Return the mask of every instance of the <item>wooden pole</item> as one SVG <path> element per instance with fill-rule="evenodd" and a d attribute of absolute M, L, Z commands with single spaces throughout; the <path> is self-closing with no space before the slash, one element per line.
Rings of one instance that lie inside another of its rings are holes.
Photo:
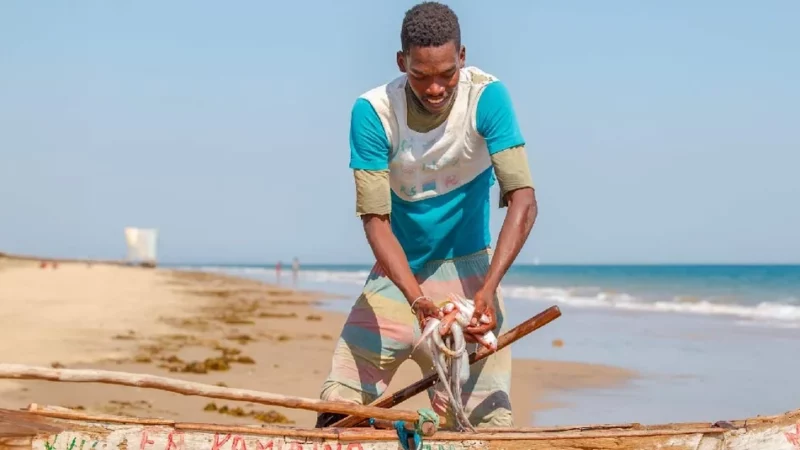
<path fill-rule="evenodd" d="M 379 419 L 375 419 L 374 424 L 374 429 L 394 429 L 395 422 Z M 437 430 L 432 422 L 424 422 L 421 427 L 423 436 L 429 437 L 434 435 Z M 415 430 L 415 423 L 407 422 L 403 422 L 404 428 L 407 430 L 411 431 Z"/>
<path fill-rule="evenodd" d="M 282 407 L 352 415 L 364 418 L 372 417 L 377 419 L 410 421 L 415 423 L 419 418 L 418 412 L 394 410 L 345 402 L 303 398 L 243 389 L 228 388 L 146 374 L 139 374 L 101 370 L 55 369 L 17 364 L 0 364 L 0 378 L 11 379 L 32 379 L 54 381 L 88 383 L 93 382 L 164 390 L 190 396 L 199 396 L 238 401 L 244 401 Z"/>
<path fill-rule="evenodd" d="M 536 330 L 546 325 L 561 316 L 560 309 L 554 305 L 503 334 L 498 339 L 498 351 Z M 395 392 L 391 395 L 372 402 L 368 406 L 372 407 L 391 408 L 435 385 L 439 380 L 438 374 L 434 372 L 421 380 Z M 345 428 L 359 426 L 365 422 L 363 418 L 350 415 L 336 422 L 331 427 Z M 476 352 L 470 354 L 469 363 L 470 365 L 487 357 L 494 352 L 481 345 Z"/>

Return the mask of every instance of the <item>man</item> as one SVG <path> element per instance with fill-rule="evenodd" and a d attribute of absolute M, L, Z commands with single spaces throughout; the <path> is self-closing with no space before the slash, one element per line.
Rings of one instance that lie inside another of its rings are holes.
<path fill-rule="evenodd" d="M 427 319 L 443 316 L 439 308 L 453 292 L 475 301 L 476 314 L 466 332 L 473 334 L 504 331 L 504 306 L 498 291 L 500 281 L 525 243 L 538 212 L 522 136 L 505 86 L 494 77 L 473 67 L 466 67 L 458 19 L 450 7 L 434 2 L 423 2 L 406 12 L 401 31 L 402 48 L 397 54 L 397 66 L 404 75 L 357 98 L 351 113 L 350 146 L 356 189 L 356 209 L 377 262 L 348 318 L 335 349 L 331 372 L 322 387 L 321 399 L 368 403 L 382 395 L 402 361 L 412 357 L 427 375 L 432 369 L 431 360 L 411 351 Z M 505 349 L 472 366 L 470 378 L 464 387 L 466 412 L 473 426 L 513 426 L 510 399 L 511 349 Z M 496 175 L 501 191 L 500 206 L 509 208 L 492 256 L 489 224 L 490 190 Z M 444 392 L 428 391 L 434 411 L 452 419 Z M 337 414 L 318 414 L 317 427 L 327 427 L 343 417 Z M 492 320 L 484 324 L 476 319 L 484 313 Z M 469 351 L 474 351 L 477 345 L 472 337 Z"/>
<path fill-rule="evenodd" d="M 294 257 L 292 263 L 292 265 L 293 285 L 296 286 L 299 273 L 299 261 L 297 257 Z"/>

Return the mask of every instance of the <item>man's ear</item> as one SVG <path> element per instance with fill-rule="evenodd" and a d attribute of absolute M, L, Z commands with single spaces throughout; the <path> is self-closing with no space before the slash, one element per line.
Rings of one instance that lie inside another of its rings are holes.
<path fill-rule="evenodd" d="M 402 50 L 397 52 L 396 56 L 396 60 L 398 68 L 401 73 L 406 73 L 406 67 L 405 56 Z"/>
<path fill-rule="evenodd" d="M 459 68 L 465 68 L 466 51 L 465 47 L 466 46 L 462 45 L 459 54 Z"/>

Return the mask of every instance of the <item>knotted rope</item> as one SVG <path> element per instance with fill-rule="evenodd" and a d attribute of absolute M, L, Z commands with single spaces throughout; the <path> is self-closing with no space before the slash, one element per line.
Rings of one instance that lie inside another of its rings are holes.
<path fill-rule="evenodd" d="M 423 431 L 422 427 L 425 422 L 431 422 L 434 426 L 434 432 L 439 429 L 440 422 L 438 414 L 431 409 L 424 408 L 417 411 L 420 416 L 414 426 L 413 430 L 406 429 L 404 421 L 394 421 L 393 425 L 397 433 L 400 444 L 403 450 L 411 450 L 409 443 L 409 439 L 413 439 L 414 445 L 414 450 L 421 450 L 423 441 Z M 369 420 L 371 426 L 374 426 L 374 419 Z"/>
<path fill-rule="evenodd" d="M 448 302 L 441 308 L 445 315 L 442 319 L 432 318 L 428 320 L 416 348 L 421 345 L 430 358 L 444 388 L 459 431 L 474 430 L 464 410 L 462 395 L 462 387 L 467 381 L 469 377 L 469 356 L 466 350 L 466 340 L 464 334 L 464 330 L 469 324 L 474 312 L 473 302 L 455 294 L 450 294 Z M 476 336 L 477 341 L 494 351 L 497 347 L 497 340 L 493 332 L 489 331 L 482 336 Z M 480 320 L 486 324 L 490 319 L 484 315 Z"/>

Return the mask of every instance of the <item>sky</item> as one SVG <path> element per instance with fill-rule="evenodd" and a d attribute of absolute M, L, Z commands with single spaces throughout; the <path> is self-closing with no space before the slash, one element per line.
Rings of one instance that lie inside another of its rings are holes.
<path fill-rule="evenodd" d="M 373 258 L 355 211 L 348 142 L 350 108 L 357 96 L 400 75 L 394 63 L 403 15 L 416 1 L 269 2 L 239 1 L 35 2 L 21 0 L 0 2 L 0 251 L 64 257 L 123 258 L 126 252 L 123 231 L 126 225 L 159 229 L 159 259 L 164 262 L 270 263 L 295 257 L 306 263 L 370 263 Z M 800 2 L 793 0 L 742 1 L 726 0 L 650 2 L 614 0 L 598 1 L 447 1 L 459 16 L 468 63 L 499 77 L 510 90 L 526 142 L 539 205 L 537 224 L 516 261 L 523 263 L 800 263 L 800 61 L 798 57 Z M 496 240 L 505 212 L 496 207 L 497 188 L 492 193 L 492 232 Z"/>

